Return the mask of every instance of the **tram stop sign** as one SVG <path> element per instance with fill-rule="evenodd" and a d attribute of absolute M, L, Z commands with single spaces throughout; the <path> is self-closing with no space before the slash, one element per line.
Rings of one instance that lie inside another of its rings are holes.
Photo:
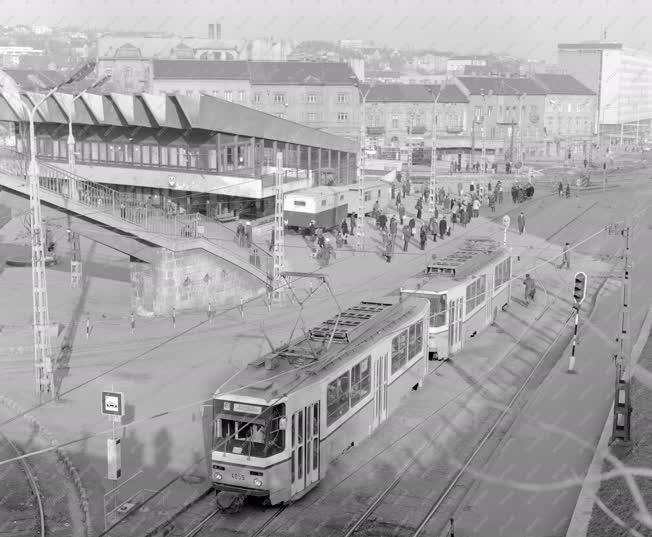
<path fill-rule="evenodd" d="M 124 395 L 122 392 L 102 391 L 102 400 L 101 411 L 103 415 L 114 416 L 120 417 L 124 415 Z"/>
<path fill-rule="evenodd" d="M 503 225 L 506 229 L 507 228 L 511 225 L 510 224 L 511 221 L 509 215 L 505 215 L 502 220 Z"/>

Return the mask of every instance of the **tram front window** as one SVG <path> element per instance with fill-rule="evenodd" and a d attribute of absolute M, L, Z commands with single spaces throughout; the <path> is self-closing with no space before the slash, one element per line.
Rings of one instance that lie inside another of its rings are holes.
<path fill-rule="evenodd" d="M 285 446 L 285 404 L 268 407 L 245 405 L 216 400 L 214 402 L 213 450 L 218 451 L 257 457 L 268 457 L 283 451 Z M 239 407 L 246 407 L 246 412 L 238 411 Z"/>
<path fill-rule="evenodd" d="M 430 304 L 430 327 L 435 328 L 445 326 L 446 322 L 447 300 L 447 296 L 445 293 L 441 294 L 425 294 L 415 293 L 415 295 L 429 300 Z"/>

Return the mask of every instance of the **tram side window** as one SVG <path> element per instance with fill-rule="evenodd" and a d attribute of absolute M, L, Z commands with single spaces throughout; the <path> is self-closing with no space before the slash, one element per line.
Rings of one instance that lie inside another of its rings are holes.
<path fill-rule="evenodd" d="M 304 207 L 306 206 L 306 202 L 304 201 L 299 201 L 295 200 L 294 202 L 294 206 L 299 206 Z"/>
<path fill-rule="evenodd" d="M 474 281 L 466 287 L 466 311 L 470 312 L 483 303 L 485 299 L 485 288 L 486 278 L 484 275 Z"/>
<path fill-rule="evenodd" d="M 411 325 L 408 330 L 408 359 L 411 359 L 416 353 L 416 325 Z"/>
<path fill-rule="evenodd" d="M 499 264 L 495 267 L 494 280 L 494 288 L 496 289 L 501 286 L 509 280 L 511 276 L 511 268 L 510 259 L 508 258 Z"/>
<path fill-rule="evenodd" d="M 327 426 L 333 423 L 349 410 L 350 385 L 349 384 L 349 371 L 329 383 L 327 390 Z"/>
<path fill-rule="evenodd" d="M 422 322 L 419 322 L 414 325 L 410 327 L 410 353 L 409 358 L 410 360 L 422 353 L 423 349 L 423 326 Z M 413 334 L 414 332 L 414 343 L 412 340 Z"/>
<path fill-rule="evenodd" d="M 393 338 L 392 343 L 392 361 L 391 370 L 392 374 L 401 368 L 407 361 L 407 330 L 405 330 Z"/>
<path fill-rule="evenodd" d="M 363 360 L 352 368 L 351 373 L 351 408 L 355 405 L 370 393 L 370 365 L 371 357 L 369 356 Z"/>

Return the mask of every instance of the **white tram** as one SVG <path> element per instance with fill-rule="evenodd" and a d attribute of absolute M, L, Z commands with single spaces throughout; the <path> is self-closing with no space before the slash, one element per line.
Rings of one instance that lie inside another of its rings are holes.
<path fill-rule="evenodd" d="M 432 262 L 423 274 L 405 282 L 401 288 L 401 295 L 427 298 L 430 302 L 430 320 L 428 332 L 429 350 L 433 359 L 447 359 L 462 349 L 464 342 L 473 337 L 493 322 L 498 311 L 508 304 L 511 297 L 510 284 L 512 273 L 512 264 L 510 252 L 489 238 L 476 238 L 467 240 L 462 248 L 454 253 Z"/>
<path fill-rule="evenodd" d="M 332 460 L 347 449 L 369 436 L 397 407 L 401 398 L 422 382 L 427 370 L 428 344 L 425 337 L 430 309 L 429 301 L 413 297 L 390 297 L 361 303 L 324 322 L 288 345 L 252 363 L 213 396 L 212 480 L 219 505 L 222 491 L 242 502 L 246 496 L 256 496 L 273 505 L 299 499 L 324 477 Z"/>
<path fill-rule="evenodd" d="M 313 219 L 317 228 L 331 229 L 340 224 L 344 218 L 358 210 L 358 190 L 355 184 L 335 186 L 320 186 L 289 193 L 284 195 L 284 216 L 290 229 L 297 229 L 307 228 Z M 391 195 L 391 187 L 386 181 L 374 180 L 365 182 L 364 186 L 365 196 L 365 214 L 371 213 L 377 201 L 381 210 L 388 205 Z"/>

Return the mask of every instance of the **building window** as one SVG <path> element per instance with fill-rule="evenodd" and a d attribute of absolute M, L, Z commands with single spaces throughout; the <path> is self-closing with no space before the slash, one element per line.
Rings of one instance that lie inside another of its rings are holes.
<path fill-rule="evenodd" d="M 351 371 L 351 407 L 355 406 L 360 401 L 370 394 L 370 366 L 371 356 L 369 356 L 353 367 Z"/>
<path fill-rule="evenodd" d="M 348 371 L 327 385 L 327 425 L 330 425 L 336 421 L 349 410 L 350 398 L 349 371 Z"/>
<path fill-rule="evenodd" d="M 348 113 L 338 113 L 337 118 L 338 121 L 348 121 Z"/>
<path fill-rule="evenodd" d="M 348 102 L 348 94 L 344 93 L 338 93 L 337 96 L 337 103 L 339 104 L 343 104 Z"/>
<path fill-rule="evenodd" d="M 193 93 L 193 91 L 191 90 L 186 90 L 186 94 L 187 96 L 191 96 Z"/>
<path fill-rule="evenodd" d="M 227 101 L 232 102 L 233 100 L 233 92 L 230 90 L 226 90 L 224 93 L 224 99 Z"/>
<path fill-rule="evenodd" d="M 255 93 L 254 96 L 254 103 L 259 104 L 263 102 L 263 98 L 261 93 Z"/>
<path fill-rule="evenodd" d="M 434 295 L 436 296 L 428 295 L 418 295 L 429 299 L 430 305 L 430 321 L 429 323 L 430 327 L 440 327 L 446 325 L 447 298 L 447 294 Z"/>
<path fill-rule="evenodd" d="M 313 93 L 309 93 L 307 96 L 307 103 L 312 104 L 318 103 L 317 102 L 317 95 Z"/>
<path fill-rule="evenodd" d="M 495 267 L 494 276 L 494 288 L 497 289 L 501 286 L 509 281 L 511 277 L 511 267 L 510 258 L 506 259 Z"/>
<path fill-rule="evenodd" d="M 494 107 L 492 106 L 488 106 L 487 109 L 487 115 L 488 117 L 492 117 L 494 111 Z"/>
<path fill-rule="evenodd" d="M 300 206 L 304 207 L 306 206 L 306 202 L 304 201 L 295 200 L 294 202 L 294 206 Z"/>
<path fill-rule="evenodd" d="M 395 114 L 394 115 L 393 113 L 391 121 L 393 130 L 394 129 L 398 128 L 398 122 L 399 120 L 397 115 Z"/>
<path fill-rule="evenodd" d="M 241 90 L 239 90 L 238 93 L 238 102 L 244 102 L 246 97 L 245 91 Z"/>
<path fill-rule="evenodd" d="M 392 339 L 391 373 L 394 373 L 407 363 L 407 339 L 408 331 L 404 330 Z"/>
<path fill-rule="evenodd" d="M 474 281 L 466 287 L 466 309 L 467 315 L 477 307 L 484 303 L 485 297 L 485 288 L 486 278 L 484 275 Z"/>
<path fill-rule="evenodd" d="M 285 94 L 283 93 L 275 93 L 273 98 L 275 104 L 283 104 L 285 101 Z"/>
<path fill-rule="evenodd" d="M 570 103 L 569 102 L 567 106 L 568 112 L 569 113 L 573 112 L 572 111 L 572 104 Z"/>
<path fill-rule="evenodd" d="M 482 107 L 480 106 L 476 106 L 474 110 L 474 116 L 475 120 L 480 120 L 480 119 L 482 115 Z"/>
<path fill-rule="evenodd" d="M 307 121 L 316 121 L 317 119 L 317 114 L 314 112 L 308 112 L 307 115 Z"/>

